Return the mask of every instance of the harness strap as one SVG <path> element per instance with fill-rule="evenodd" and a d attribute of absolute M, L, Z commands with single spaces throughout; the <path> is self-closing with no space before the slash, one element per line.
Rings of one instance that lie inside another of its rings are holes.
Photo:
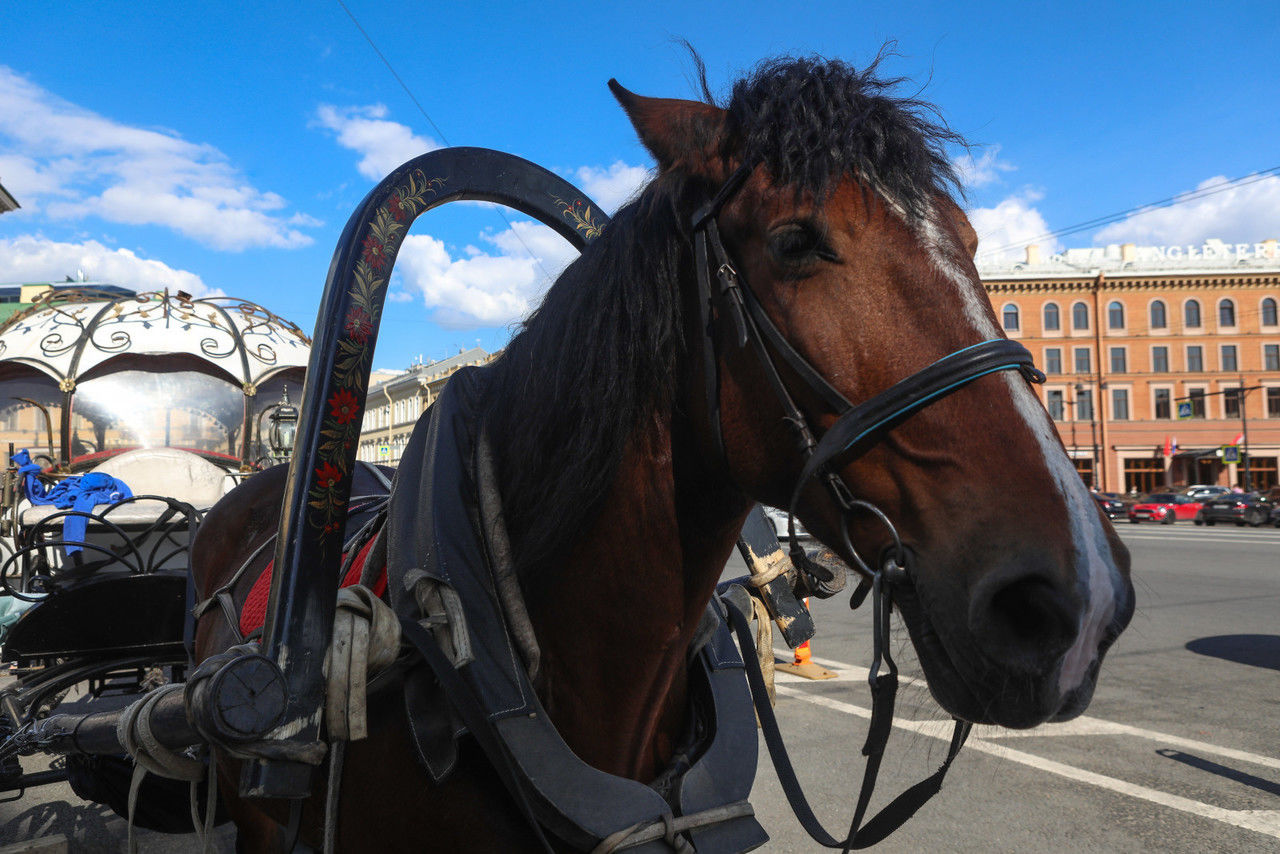
<path fill-rule="evenodd" d="M 756 653 L 748 624 L 736 607 L 728 607 L 729 617 L 747 665 L 747 674 L 764 738 L 784 792 L 792 809 L 803 827 L 814 840 L 825 847 L 846 851 L 864 849 L 881 841 L 912 817 L 940 788 L 945 775 L 968 735 L 971 727 L 970 723 L 957 720 L 946 759 L 938 770 L 929 777 L 906 790 L 865 824 L 861 823 L 869 802 L 892 720 L 892 698 L 897 679 L 895 674 L 882 675 L 873 680 L 873 700 L 872 725 L 863 751 L 868 758 L 857 809 L 847 837 L 842 840 L 835 839 L 820 823 L 807 800 L 796 775 L 776 720 L 760 670 L 755 664 Z"/>
<path fill-rule="evenodd" d="M 490 723 L 484 708 L 467 682 L 459 674 L 428 631 L 420 623 L 401 617 L 402 634 L 425 659 L 464 724 L 480 744 L 491 764 L 535 834 L 544 851 L 554 854 L 554 850 L 546 837 L 511 757 Z"/>

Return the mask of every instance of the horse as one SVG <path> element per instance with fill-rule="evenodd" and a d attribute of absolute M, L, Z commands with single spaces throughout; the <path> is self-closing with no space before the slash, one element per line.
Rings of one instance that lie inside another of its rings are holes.
<path fill-rule="evenodd" d="M 561 274 L 488 372 L 482 411 L 518 578 L 541 652 L 536 694 L 565 742 L 590 766 L 636 781 L 652 781 L 673 758 L 689 706 L 687 651 L 752 504 L 791 508 L 811 533 L 855 567 L 891 554 L 902 565 L 896 600 L 933 695 L 946 712 L 968 721 L 1024 728 L 1079 716 L 1091 700 L 1102 657 L 1133 615 L 1128 553 L 1079 478 L 1042 404 L 1018 371 L 992 371 L 875 430 L 874 441 L 832 457 L 827 469 L 879 514 L 843 509 L 815 478 L 798 486 L 807 457 L 797 449 L 796 410 L 818 438 L 831 432 L 841 413 L 802 375 L 809 369 L 849 401 L 866 401 L 923 368 L 980 343 L 1004 338 L 973 264 L 977 236 L 955 200 L 959 187 L 944 146 L 958 140 L 927 103 L 895 94 L 899 82 L 839 61 L 803 58 L 767 61 L 735 83 L 727 103 L 717 106 L 702 77 L 702 101 L 641 97 L 610 80 L 612 91 L 657 165 L 656 175 Z M 370 736 L 347 747 L 336 841 L 339 850 L 540 850 L 514 801 L 474 744 L 464 740 L 455 772 L 437 786 L 414 759 L 401 697 L 393 690 L 370 697 Z M 252 477 L 208 513 L 193 548 L 193 573 L 202 595 L 209 596 L 275 531 L 284 489 L 283 472 Z M 780 338 L 758 348 L 744 346 L 727 296 L 708 309 L 698 283 L 696 213 L 711 203 L 715 238 Z M 220 792 L 240 830 L 240 851 L 279 851 L 288 805 L 237 797 L 235 760 L 223 756 Z M 197 656 L 206 658 L 240 640 L 210 613 L 198 623 Z M 315 791 L 300 813 L 302 839 L 318 844 L 325 786 L 317 771 Z M 803 359 L 765 363 L 761 349 L 777 357 L 780 339 Z M 242 602 L 251 573 L 232 592 Z"/>

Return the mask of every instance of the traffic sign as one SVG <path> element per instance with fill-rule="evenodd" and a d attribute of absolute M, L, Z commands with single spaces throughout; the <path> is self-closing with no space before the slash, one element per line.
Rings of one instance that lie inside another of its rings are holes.
<path fill-rule="evenodd" d="M 1177 407 L 1177 419 L 1189 419 L 1193 417 L 1193 402 L 1189 400 L 1187 401 L 1178 402 Z"/>
<path fill-rule="evenodd" d="M 1221 447 L 1222 455 L 1222 460 L 1224 464 L 1237 464 L 1241 461 L 1240 446 L 1232 444 L 1233 445 L 1224 445 Z"/>
<path fill-rule="evenodd" d="M 390 446 L 384 444 L 378 446 L 378 454 L 379 458 L 384 459 L 390 458 L 391 454 Z"/>

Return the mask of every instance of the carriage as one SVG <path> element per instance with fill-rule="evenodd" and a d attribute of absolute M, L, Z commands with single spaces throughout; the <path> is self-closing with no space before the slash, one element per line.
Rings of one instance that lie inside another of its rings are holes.
<path fill-rule="evenodd" d="M 1133 613 L 1126 552 L 1085 491 L 1027 383 L 1043 380 L 1025 349 L 1000 335 L 967 256 L 974 234 L 946 191 L 945 131 L 923 119 L 919 103 L 886 95 L 889 85 L 839 63 L 798 60 L 767 65 L 736 89 L 730 106 L 644 98 L 610 84 L 660 168 L 655 182 L 611 221 L 563 178 L 511 155 L 475 148 L 436 150 L 404 164 L 373 189 L 344 229 L 321 301 L 291 463 L 251 477 L 205 515 L 191 550 L 198 667 L 118 712 L 60 713 L 18 724 L 0 753 L 116 754 L 218 792 L 246 851 L 289 850 L 299 838 L 328 850 L 404 850 L 422 845 L 425 823 L 440 850 L 747 851 L 767 840 L 749 805 L 759 722 L 796 814 L 817 842 L 839 848 L 870 846 L 906 821 L 937 789 L 974 721 L 1024 727 L 1080 714 L 1089 701 L 1101 658 Z M 389 491 L 385 472 L 355 463 L 360 417 L 391 268 L 410 223 L 424 211 L 459 199 L 506 204 L 547 224 L 583 252 L 494 365 L 460 371 L 417 426 Z M 811 630 L 795 597 L 839 592 L 842 569 L 805 552 L 793 530 L 787 555 L 752 499 L 789 509 L 861 577 L 852 604 L 869 599 L 875 618 L 867 773 L 847 837 L 825 832 L 798 791 L 768 701 L 748 614 L 799 643 Z M 868 819 L 868 807 L 892 719 L 896 672 L 887 629 L 895 605 L 905 618 L 934 694 L 958 719 L 943 767 Z M 1039 508 L 1015 530 L 1000 516 L 958 520 L 930 496 L 991 480 L 978 461 L 996 450 L 1021 462 L 1019 489 L 992 488 L 993 500 Z M 742 531 L 751 578 L 718 586 L 725 559 Z M 534 519 L 549 510 L 575 522 L 551 530 Z M 599 654 L 585 668 L 579 648 Z"/>
<path fill-rule="evenodd" d="M 0 327 L 0 443 L 12 461 L 5 472 L 0 515 L 0 596 L 7 618 L 0 641 L 0 658 L 13 678 L 0 688 L 5 737 L 46 716 L 67 699 L 128 697 L 163 682 L 181 682 L 189 665 L 192 628 L 188 551 L 203 514 L 247 475 L 284 459 L 296 416 L 287 389 L 302 390 L 310 339 L 297 327 L 254 303 L 222 297 L 194 298 L 182 292 L 133 293 L 120 288 L 76 285 L 45 288 Z M 67 770 L 25 773 L 17 756 L 6 755 L 0 771 L 0 791 L 20 794 L 27 786 L 64 780 Z M 110 485 L 104 493 L 77 489 L 95 481 Z"/>

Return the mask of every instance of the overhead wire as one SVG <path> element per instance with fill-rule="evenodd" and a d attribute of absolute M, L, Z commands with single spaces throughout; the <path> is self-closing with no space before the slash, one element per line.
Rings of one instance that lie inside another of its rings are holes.
<path fill-rule="evenodd" d="M 393 77 L 435 132 L 442 143 L 447 147 L 451 147 L 449 140 L 442 130 L 429 115 L 421 103 L 343 0 L 335 0 L 340 6 Z M 503 221 L 507 227 L 545 278 L 550 279 L 551 275 L 540 259 L 532 250 L 503 210 L 496 205 L 493 209 Z"/>
<path fill-rule="evenodd" d="M 1039 241 L 1066 236 L 1090 229 L 1103 226 L 1132 217 L 1202 199 L 1231 189 L 1235 189 L 1259 182 L 1280 174 L 1280 165 L 1196 190 L 1188 191 L 1161 200 L 1132 207 L 1122 211 L 1098 217 L 989 250 L 983 250 L 981 255 L 995 255 Z"/>

